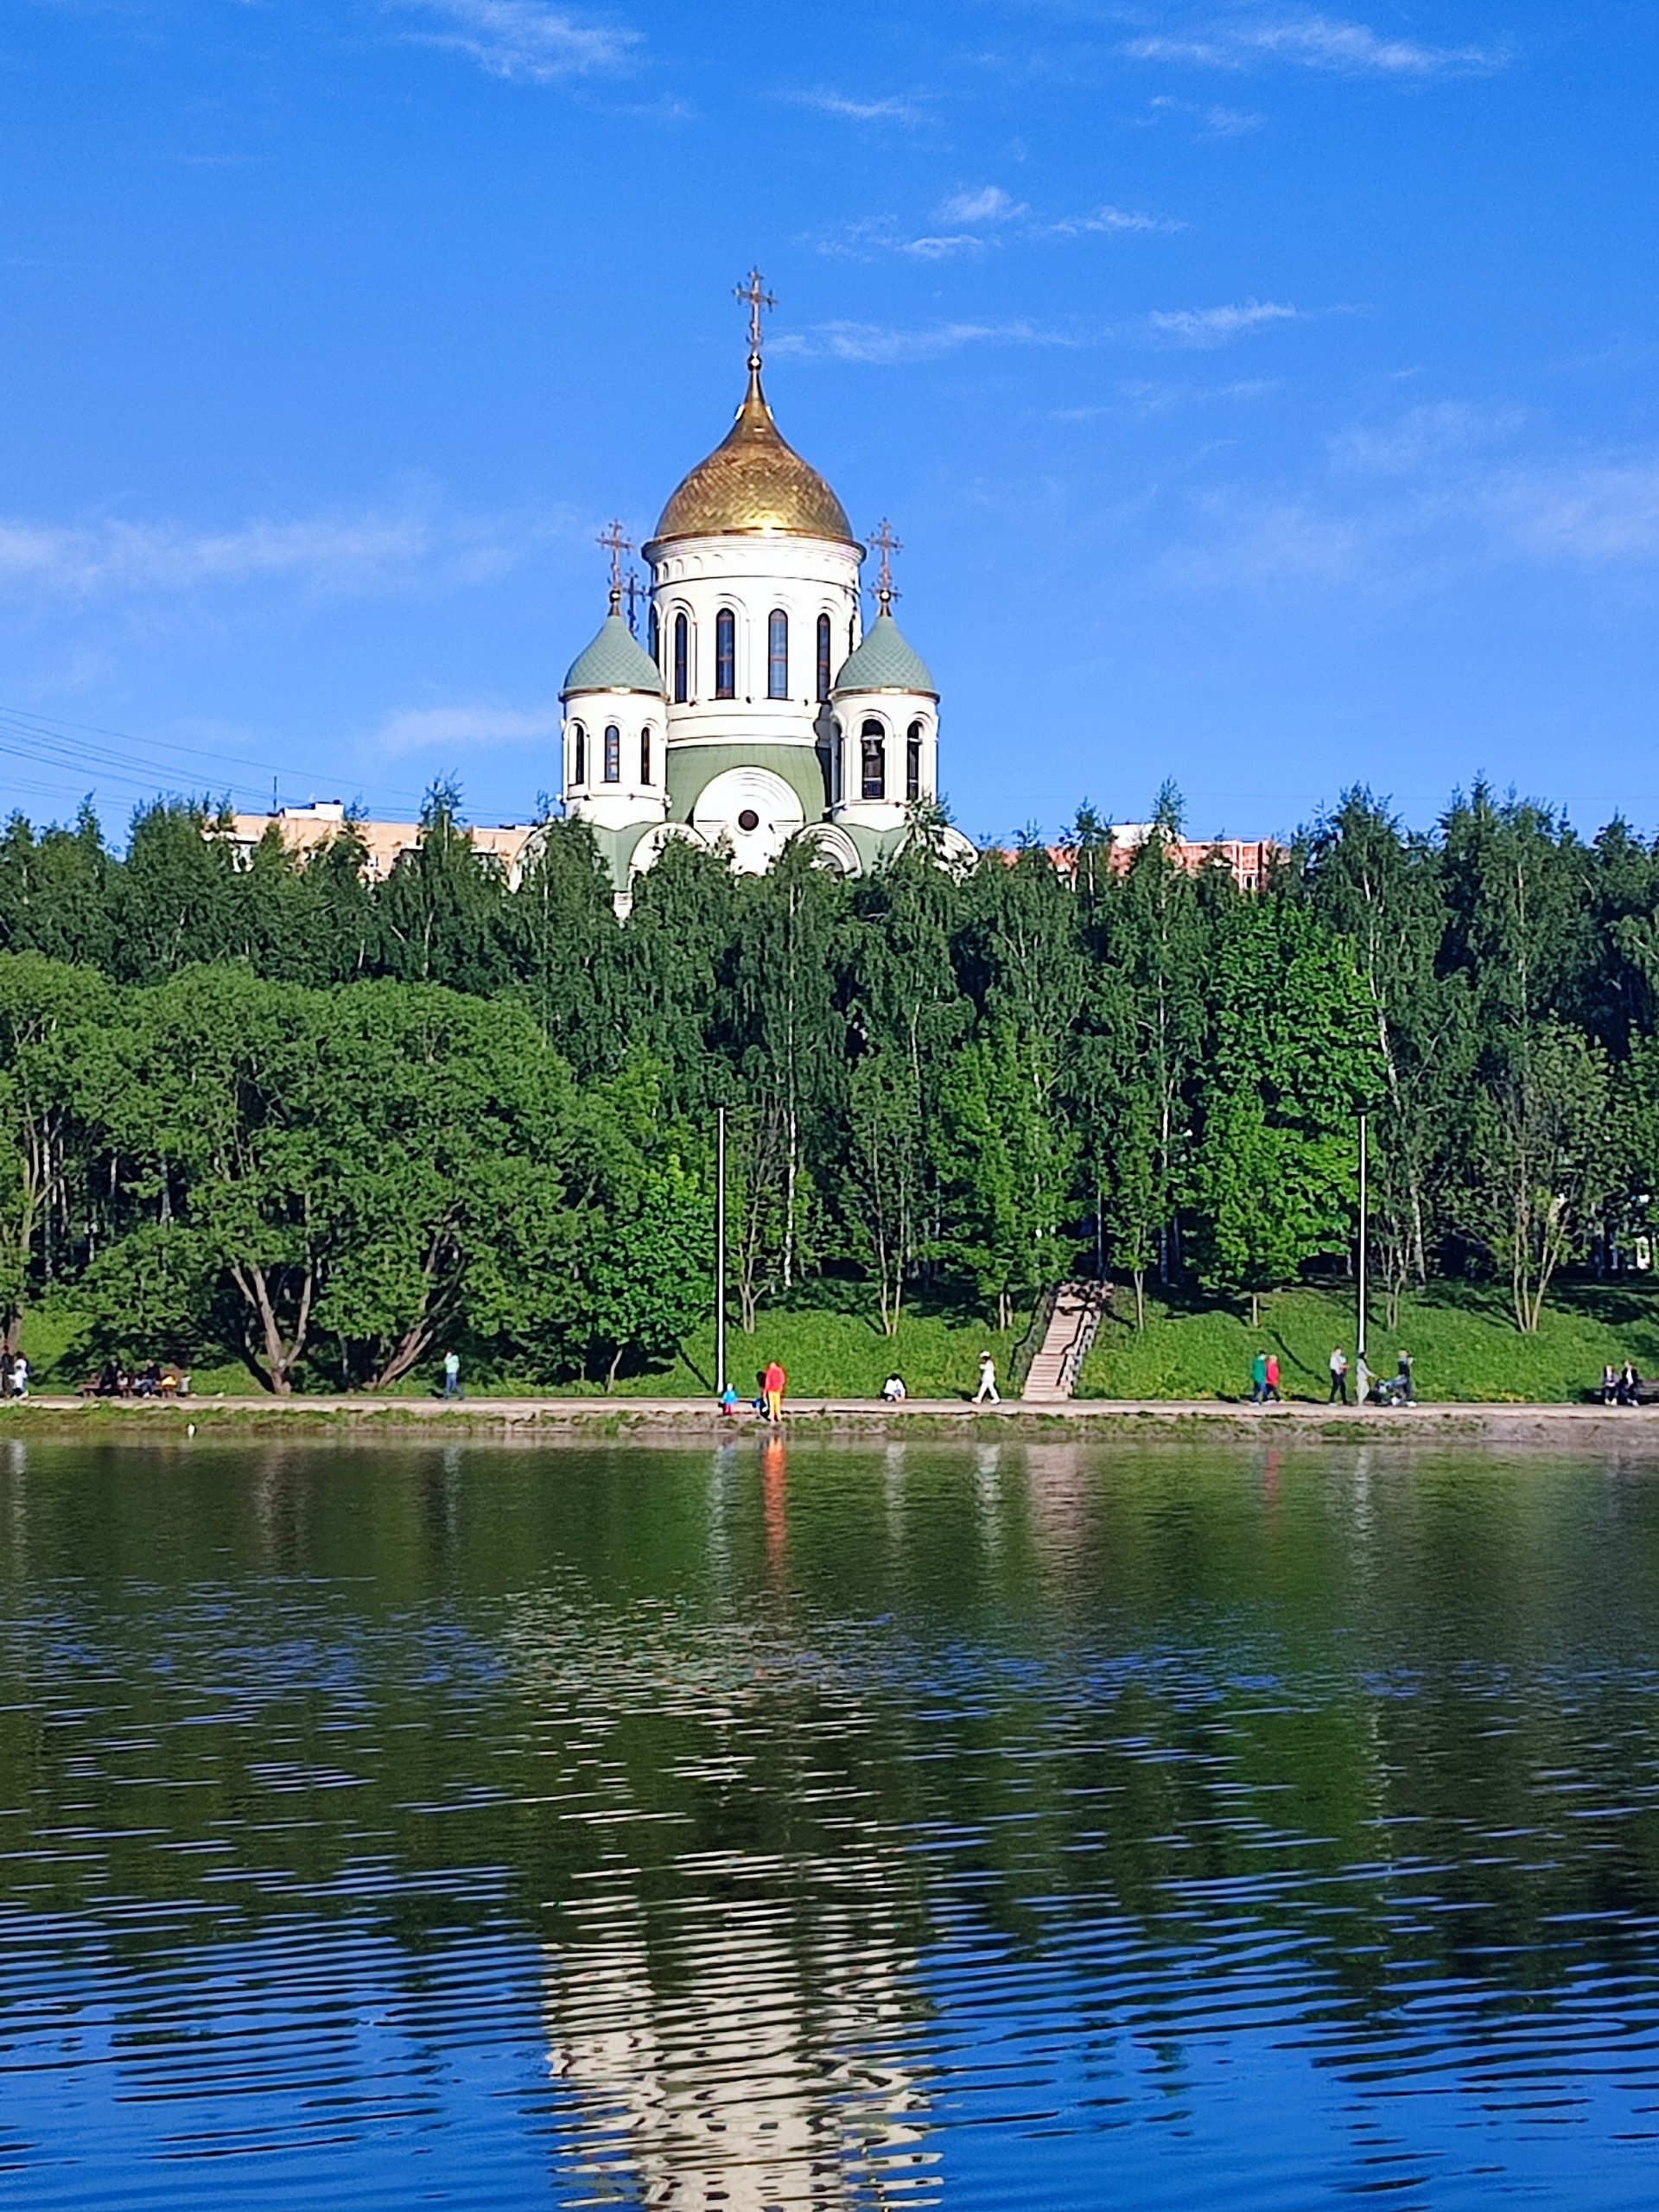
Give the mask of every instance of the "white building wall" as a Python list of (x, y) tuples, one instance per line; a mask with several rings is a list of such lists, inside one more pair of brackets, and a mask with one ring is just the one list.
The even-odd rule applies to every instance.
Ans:
[[(564, 802), (567, 813), (607, 829), (664, 819), (666, 812), (666, 718), (662, 700), (644, 693), (576, 692), (566, 698), (563, 726)], [(606, 731), (612, 727), (618, 731), (616, 779), (606, 779)], [(650, 733), (650, 776), (642, 776), (642, 738)], [(578, 779), (578, 728), (583, 733), (582, 773)]]
[[(817, 746), (822, 706), (817, 695), (817, 625), (821, 613), (830, 622), (830, 683), (861, 636), (858, 547), (810, 537), (732, 536), (657, 541), (648, 550), (652, 567), (652, 603), (658, 626), (658, 658), (669, 697), (667, 736), (675, 748), (695, 744)], [(788, 697), (769, 697), (769, 617), (778, 608), (790, 619)], [(716, 622), (721, 608), (731, 610), (736, 628), (733, 696), (716, 696)], [(675, 699), (674, 624), (682, 613), (688, 620), (687, 699)]]
[[(883, 830), (902, 826), (910, 801), (907, 787), (907, 751), (912, 728), (919, 726), (918, 798), (933, 800), (938, 793), (938, 702), (928, 694), (882, 691), (839, 694), (833, 704), (838, 732), (831, 819)], [(880, 724), (885, 761), (884, 795), (879, 801), (863, 797), (863, 738), (867, 721)]]

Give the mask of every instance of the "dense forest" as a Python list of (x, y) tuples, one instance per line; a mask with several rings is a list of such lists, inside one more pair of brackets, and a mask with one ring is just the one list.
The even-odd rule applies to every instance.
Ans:
[(910, 1301), (946, 1301), (1001, 1321), (1066, 1272), (1103, 1268), (1129, 1286), (1245, 1297), (1350, 1262), (1354, 1236), (1360, 1112), (1369, 1113), (1373, 1262), (1390, 1298), (1440, 1274), (1495, 1277), (1528, 1332), (1562, 1268), (1618, 1265), (1647, 1235), (1659, 1173), (1659, 852), (1616, 821), (1588, 844), (1548, 810), (1476, 787), (1421, 835), (1360, 791), (1300, 837), (1267, 890), (1243, 895), (1220, 862), (1192, 874), (1174, 864), (1175, 797), (1127, 861), (1087, 807), (1067, 832), (1064, 868), (1036, 838), (955, 873), (939, 862), (936, 819), (918, 810), (907, 850), (882, 874), (847, 883), (791, 850), (763, 879), (734, 876), (710, 853), (671, 844), (622, 922), (584, 827), (555, 821), (518, 885), (474, 853), (448, 788), (431, 794), (418, 846), (372, 885), (352, 826), (304, 860), (270, 835), (244, 861), (202, 806), (167, 801), (140, 811), (118, 855), (91, 816), (39, 832), (17, 816), (0, 836), (0, 1318), (14, 1345), (32, 1302), (73, 1300), (91, 1347), (118, 1357), (238, 1355), (270, 1388), (391, 1386), (456, 1343), (485, 1370), (531, 1382), (634, 1371), (670, 1352), (710, 1300), (714, 1108), (728, 1109), (734, 1313), (779, 1302), (855, 1301), (889, 1331)]

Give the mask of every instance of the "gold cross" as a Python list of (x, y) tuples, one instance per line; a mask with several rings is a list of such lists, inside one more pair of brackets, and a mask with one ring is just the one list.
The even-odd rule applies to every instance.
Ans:
[(893, 535), (890, 522), (884, 518), (871, 536), (871, 544), (880, 550), (880, 559), (876, 593), (880, 609), (884, 613), (890, 613), (892, 601), (900, 595), (893, 583), (891, 561), (893, 554), (903, 550), (902, 542)]
[(610, 594), (612, 613), (620, 613), (622, 594), (621, 559), (623, 555), (634, 550), (632, 542), (626, 538), (620, 518), (612, 521), (606, 531), (600, 534), (595, 542), (602, 548), (609, 551), (611, 561)]
[(734, 289), (734, 297), (749, 306), (749, 335), (751, 365), (759, 366), (762, 339), (761, 317), (763, 311), (775, 308), (778, 301), (765, 288), (764, 280), (758, 268), (752, 268), (743, 283)]

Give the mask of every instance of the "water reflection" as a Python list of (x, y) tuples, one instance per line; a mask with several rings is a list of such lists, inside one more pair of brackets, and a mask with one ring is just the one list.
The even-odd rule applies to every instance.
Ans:
[(262, 2192), (308, 2205), (559, 2202), (753, 2208), (894, 2203), (1290, 2207), (1376, 2191), (1435, 2212), (1523, 2194), (1594, 2212), (1650, 2201), (1659, 2101), (1659, 1483), (1645, 1464), (1457, 1459), (1401, 1450), (1113, 1452), (1069, 1440), (836, 1452), (748, 1432), (704, 1452), (17, 1452), (0, 1453), (0, 2141), (10, 2196), (29, 2206)]

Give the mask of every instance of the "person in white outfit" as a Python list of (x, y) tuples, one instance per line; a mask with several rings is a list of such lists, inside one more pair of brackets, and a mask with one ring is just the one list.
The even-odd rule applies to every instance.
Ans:
[(994, 1404), (1000, 1404), (1000, 1395), (996, 1385), (995, 1361), (988, 1350), (981, 1354), (979, 1367), (979, 1384), (972, 1402), (976, 1404), (987, 1401)]
[(20, 1351), (13, 1358), (11, 1377), (11, 1391), (14, 1398), (22, 1399), (28, 1396), (29, 1363), (25, 1357)]

